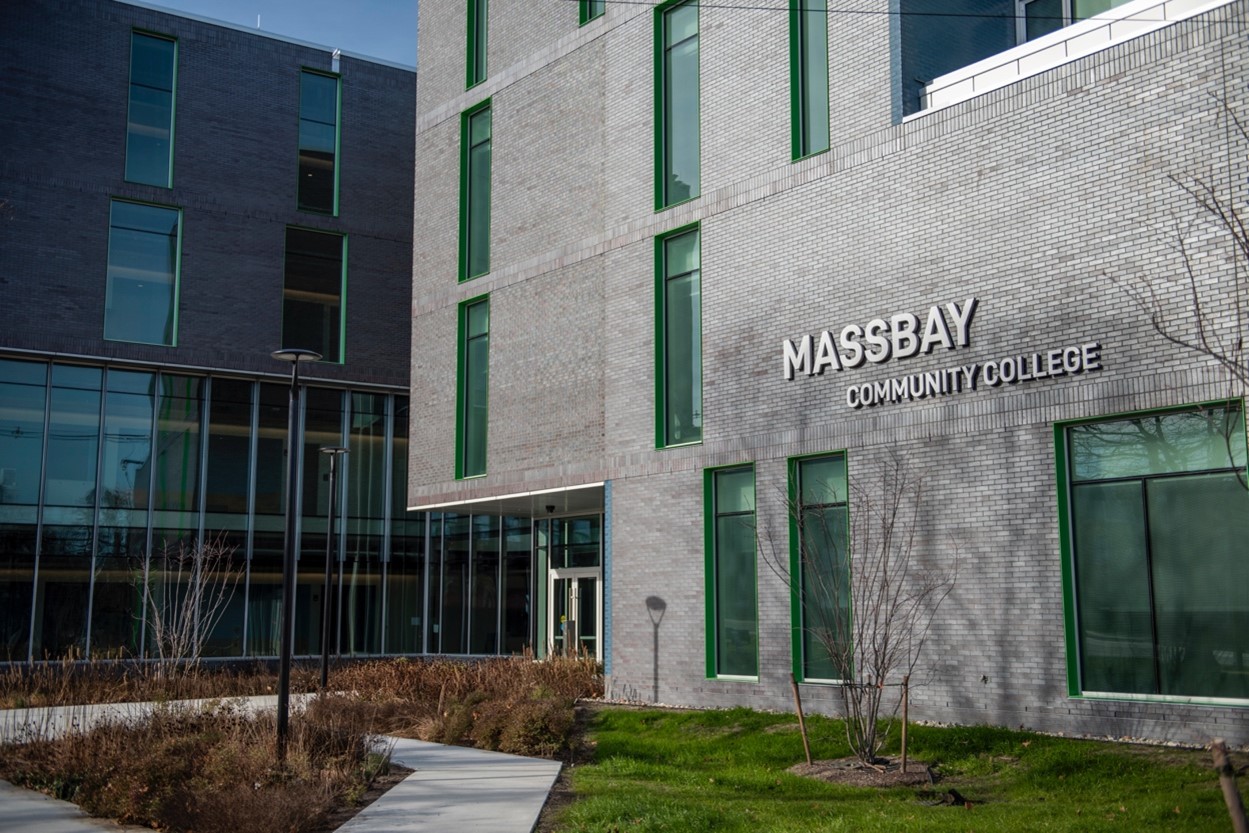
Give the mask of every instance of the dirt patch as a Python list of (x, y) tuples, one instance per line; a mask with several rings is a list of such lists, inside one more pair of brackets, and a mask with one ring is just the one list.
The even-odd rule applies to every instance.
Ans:
[(357, 803), (351, 806), (339, 806), (328, 815), (323, 825), (315, 829), (314, 833), (331, 833), (353, 818), (363, 810), (415, 771), (392, 763), (387, 774), (376, 776), (370, 788)]
[(936, 781), (935, 772), (923, 762), (909, 759), (906, 772), (902, 770), (900, 759), (882, 759), (871, 766), (854, 757), (833, 760), (818, 760), (811, 764), (801, 763), (788, 768), (790, 773), (800, 776), (849, 786), (872, 787), (888, 787), (930, 785)]
[(572, 786), (572, 775), (577, 766), (592, 761), (595, 753), (594, 744), (587, 739), (587, 727), (594, 714), (602, 708), (602, 704), (595, 702), (579, 702), (574, 709), (574, 724), (570, 734), (570, 749), (562, 761), (563, 766), (549, 793), (533, 833), (554, 833), (565, 810), (575, 802), (576, 796)]

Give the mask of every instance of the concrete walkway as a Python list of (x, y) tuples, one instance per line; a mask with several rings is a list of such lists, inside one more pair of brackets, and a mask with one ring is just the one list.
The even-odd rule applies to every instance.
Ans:
[[(344, 833), (531, 833), (561, 766), (558, 762), (399, 738), (383, 738), (392, 748), (392, 761), (416, 771), (340, 828)], [(100, 833), (105, 830), (147, 830), (90, 818), (75, 805), (0, 782), (0, 833)], [(0, 741), (22, 740), (37, 735), (59, 734), (68, 727), (87, 727), (103, 720), (134, 719), (150, 710), (154, 704), (105, 704), (93, 706), (0, 711)], [(273, 697), (239, 698), (248, 708), (259, 710), (276, 706)], [(194, 707), (203, 701), (184, 701), (180, 704)]]

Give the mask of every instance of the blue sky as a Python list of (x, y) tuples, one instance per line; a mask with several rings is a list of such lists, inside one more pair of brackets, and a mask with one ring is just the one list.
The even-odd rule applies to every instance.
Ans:
[(260, 18), (260, 29), (267, 32), (415, 67), (417, 0), (143, 0), (150, 4), (252, 28), (256, 27), (258, 14)]

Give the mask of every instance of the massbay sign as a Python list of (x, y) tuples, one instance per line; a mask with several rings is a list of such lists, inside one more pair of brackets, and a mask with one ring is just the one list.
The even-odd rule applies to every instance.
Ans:
[[(830, 370), (839, 372), (932, 354), (936, 350), (954, 351), (971, 347), (971, 326), (980, 302), (973, 296), (960, 304), (955, 302), (931, 306), (924, 317), (906, 311), (872, 319), (864, 325), (848, 324), (839, 331), (826, 330), (782, 342), (784, 378), (791, 382), (800, 375), (821, 376)], [(981, 385), (992, 388), (1063, 376), (1072, 376), (1102, 369), (1100, 343), (1095, 341), (1034, 352), (1028, 352), (975, 363), (965, 364), (852, 385), (846, 389), (845, 403), (854, 409), (975, 391)]]

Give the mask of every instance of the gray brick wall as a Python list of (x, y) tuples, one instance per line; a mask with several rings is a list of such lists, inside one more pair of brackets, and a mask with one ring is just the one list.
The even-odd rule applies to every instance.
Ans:
[[(0, 7), (0, 29), (6, 33), (0, 99), (8, 124), (0, 139), (0, 196), (9, 204), (0, 225), (0, 293), (5, 311), (0, 347), (247, 371), (281, 371), (268, 354), (280, 346), (284, 234), (288, 223), (347, 234), (349, 242), (345, 365), (316, 367), (312, 376), (363, 383), (406, 385), (410, 321), (415, 73), (359, 59), (343, 57), (339, 217), (330, 217), (296, 210), (299, 70), (303, 67), (330, 70), (331, 58), (327, 51), (106, 0), (33, 0)], [(174, 348), (107, 342), (102, 340), (110, 197), (151, 201), (183, 209), (179, 345)], [(178, 38), (173, 189), (165, 189), (123, 182), (131, 28), (142, 28)]]
[[(838, 16), (830, 24), (832, 149), (802, 162), (790, 163), (787, 15), (734, 8), (702, 9), (702, 197), (654, 213), (652, 13), (644, 7), (612, 6), (606, 19), (573, 34), (552, 24), (545, 42), (518, 24), (516, 58), (486, 83), (496, 109), (492, 272), (464, 286), (454, 281), (459, 112), (469, 100), (460, 90), (424, 86), (446, 59), (423, 42), (417, 148), (418, 240), (439, 241), (418, 259), (414, 323), (415, 392), (436, 388), (413, 460), (411, 499), (430, 503), (611, 480), (611, 693), (681, 704), (789, 707), (790, 622), (785, 583), (759, 560), (760, 679), (749, 683), (705, 680), (702, 468), (751, 460), (756, 468), (762, 550), (783, 526), (785, 461), (789, 456), (845, 449), (852, 479), (893, 448), (926, 473), (929, 495), (919, 552), (926, 564), (959, 567), (959, 583), (940, 612), (914, 708), (919, 718), (1190, 740), (1217, 734), (1249, 742), (1249, 715), (1242, 709), (1068, 698), (1053, 434), (1054, 422), (1223, 398), (1229, 388), (1211, 364), (1158, 338), (1122, 286), (1140, 276), (1160, 280), (1164, 299), (1182, 312), (1184, 287), (1175, 234), (1184, 233), (1201, 256), (1203, 282), (1219, 309), (1219, 284), (1232, 274), (1227, 251), (1169, 176), (1208, 175), (1243, 201), (1249, 154), (1227, 140), (1215, 97), (1249, 113), (1243, 1), (946, 109), (893, 124), (894, 47), (886, 15)], [(701, 221), (705, 434), (700, 446), (654, 450), (654, 236), (694, 220)], [(979, 299), (969, 348), (788, 382), (781, 375), (781, 340), (973, 296)], [(847, 385), (1090, 341), (1101, 341), (1105, 371), (855, 411), (844, 405)], [(491, 473), (480, 481), (452, 482), (454, 385), (438, 375), (454, 365), (454, 304), (487, 290), (500, 328), (491, 333)], [(549, 375), (563, 394), (601, 400), (601, 451), (524, 387)], [(666, 600), (656, 680), (647, 595)], [(421, 25), (451, 31), (460, 12), (425, 5)], [(836, 690), (806, 685), (803, 697), (817, 710), (837, 711)], [(543, 193), (562, 182), (585, 187), (573, 211)], [(510, 35), (492, 26), (492, 50)]]

